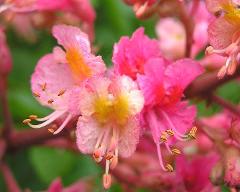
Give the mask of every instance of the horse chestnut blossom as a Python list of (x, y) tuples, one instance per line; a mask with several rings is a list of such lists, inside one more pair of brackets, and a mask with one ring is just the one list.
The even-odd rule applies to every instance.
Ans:
[(89, 79), (84, 88), (78, 88), (79, 93), (75, 89), (75, 95), (79, 95), (79, 107), (82, 116), (78, 120), (76, 133), (77, 139), (77, 144), (79, 149), (82, 153), (93, 154), (94, 159), (99, 163), (104, 157), (106, 162), (105, 174), (103, 176), (103, 184), (105, 188), (109, 188), (111, 184), (111, 176), (109, 173), (109, 168), (113, 169), (117, 164), (119, 155), (123, 157), (128, 157), (134, 153), (139, 139), (140, 131), (140, 123), (139, 114), (143, 108), (144, 102), (143, 96), (136, 83), (130, 78), (126, 76), (118, 76), (110, 78), (101, 76)]
[(157, 41), (149, 39), (145, 34), (144, 36), (143, 29), (139, 28), (133, 35), (131, 39), (124, 37), (115, 45), (113, 59), (115, 72), (122, 75), (124, 74), (136, 80), (145, 98), (145, 106), (142, 114), (143, 124), (149, 128), (152, 132), (153, 138), (157, 148), (160, 165), (165, 170), (172, 171), (173, 169), (170, 164), (164, 165), (162, 158), (160, 146), (165, 145), (169, 152), (177, 154), (181, 152), (177, 148), (170, 149), (170, 146), (174, 140), (173, 138), (180, 140), (185, 140), (191, 137), (195, 138), (196, 127), (193, 127), (189, 134), (183, 134), (190, 128), (191, 128), (196, 115), (196, 110), (194, 106), (189, 106), (186, 101), (181, 102), (184, 89), (199, 75), (203, 72), (203, 68), (196, 62), (190, 59), (184, 59), (172, 63), (161, 57)]
[(240, 25), (240, 12), (236, 5), (233, 1), (227, 0), (216, 0), (212, 1), (208, 0), (207, 3), (208, 10), (213, 13), (218, 13), (221, 15), (217, 18), (209, 25), (208, 30), (209, 40), (211, 45), (206, 50), (207, 54), (216, 53), (227, 58), (226, 64), (220, 68), (218, 75), (219, 78), (223, 78), (226, 74), (231, 75), (235, 72), (237, 66), (239, 61), (238, 57), (240, 49), (239, 45), (240, 41), (239, 29)]
[[(64, 50), (58, 46), (54, 47), (53, 52), (42, 57), (39, 61), (32, 76), (31, 85), (33, 94), (41, 104), (54, 110), (54, 112), (43, 118), (39, 118), (35, 115), (32, 115), (23, 122), (34, 128), (40, 128), (48, 125), (60, 117), (66, 116), (64, 121), (57, 130), (49, 130), (55, 134), (59, 133), (73, 117), (79, 115), (79, 111), (71, 109), (71, 92), (75, 87), (79, 86), (87, 79), (95, 75), (104, 73), (105, 69), (105, 65), (100, 56), (94, 56), (91, 52), (89, 39), (86, 34), (76, 27), (64, 25), (55, 25), (52, 31), (53, 35), (61, 46), (63, 46)], [(31, 124), (31, 120), (39, 121), (44, 123), (36, 125)]]

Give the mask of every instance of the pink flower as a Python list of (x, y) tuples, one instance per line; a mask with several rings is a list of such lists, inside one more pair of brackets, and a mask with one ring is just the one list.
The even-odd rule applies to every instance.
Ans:
[[(95, 75), (104, 73), (105, 69), (106, 69), (101, 57), (92, 55), (90, 48), (90, 43), (86, 34), (82, 32), (79, 28), (65, 25), (57, 25), (53, 27), (53, 36), (57, 39), (59, 44), (63, 46), (64, 50), (58, 46), (54, 48), (53, 53), (44, 56), (39, 61), (32, 76), (31, 84), (32, 86), (32, 91), (37, 100), (43, 105), (55, 110), (53, 113), (43, 118), (39, 118), (32, 114), (29, 119), (24, 120), (25, 123), (34, 128), (41, 128), (51, 123), (60, 117), (65, 117), (64, 121), (56, 131), (52, 130), (55, 134), (60, 132), (73, 117), (77, 116), (80, 112), (76, 109), (71, 107), (74, 100), (71, 95), (71, 91), (80, 85), (87, 79)], [(39, 121), (44, 123), (36, 125), (30, 123), (31, 120)]]
[(180, 154), (179, 150), (170, 146), (178, 140), (182, 141), (191, 138), (195, 138), (196, 127), (193, 127), (189, 134), (185, 134), (193, 125), (196, 114), (196, 110), (194, 106), (188, 106), (188, 101), (181, 101), (185, 88), (199, 75), (203, 72), (202, 67), (195, 61), (188, 59), (179, 60), (171, 64), (166, 63), (163, 58), (154, 58), (156, 59), (151, 59), (144, 65), (144, 75), (139, 74), (137, 80), (145, 98), (145, 106), (143, 116), (145, 126), (149, 127), (152, 133), (153, 139), (156, 145), (160, 164), (164, 170), (172, 171), (173, 167), (169, 164), (164, 166), (161, 153), (161, 146), (164, 145), (170, 153)]
[(177, 176), (176, 174), (177, 181), (178, 179), (180, 183), (177, 185), (175, 185), (176, 190), (172, 190), (177, 192), (177, 188), (181, 188), (179, 184), (183, 184), (182, 188), (183, 186), (184, 191), (199, 192), (199, 191), (210, 192), (219, 192), (221, 191), (219, 187), (214, 187), (211, 183), (209, 179), (209, 176), (211, 171), (213, 167), (217, 162), (219, 158), (217, 154), (215, 153), (210, 153), (207, 155), (195, 155), (192, 159), (188, 159), (183, 155), (178, 157), (176, 161), (176, 170)]
[(84, 89), (76, 90), (75, 94), (76, 96), (79, 90), (79, 107), (82, 115), (78, 120), (76, 133), (77, 137), (77, 144), (79, 149), (82, 153), (93, 154), (94, 159), (99, 163), (104, 157), (106, 161), (106, 169), (103, 178), (103, 184), (105, 188), (109, 188), (111, 184), (111, 177), (109, 173), (109, 168), (113, 169), (116, 165), (118, 161), (118, 155), (125, 157), (132, 155), (136, 148), (139, 138), (140, 129), (139, 120), (139, 114), (142, 109), (144, 102), (143, 97), (135, 82), (126, 76), (119, 76), (112, 79), (104, 77), (97, 77), (89, 80)]
[(211, 23), (208, 28), (209, 39), (211, 46), (208, 47), (206, 51), (210, 54), (212, 53), (216, 53), (226, 57), (227, 59), (226, 64), (220, 68), (218, 75), (219, 78), (223, 78), (226, 74), (231, 75), (235, 72), (237, 65), (239, 61), (238, 55), (240, 50), (240, 45), (239, 47), (240, 41), (239, 30), (240, 24), (239, 19), (240, 21), (240, 14), (238, 9), (232, 1), (228, 0), (216, 0), (212, 1), (207, 1), (208, 8), (212, 13), (221, 12), (223, 13)]
[(152, 40), (144, 34), (144, 28), (140, 28), (135, 31), (130, 39), (127, 37), (122, 37), (118, 43), (114, 45), (114, 49), (113, 58), (114, 68), (115, 72), (121, 75), (123, 74), (127, 75), (133, 79), (134, 79), (135, 81), (137, 73), (142, 74), (144, 69), (144, 65), (147, 61), (149, 58), (156, 57), (160, 56), (160, 51), (158, 43), (156, 40)]
[(191, 52), (191, 56), (192, 58), (196, 57), (199, 52), (201, 51), (207, 46), (208, 42), (208, 34), (207, 29), (209, 24), (213, 18), (206, 8), (206, 4), (204, 1), (200, 1), (198, 6), (197, 10), (194, 10), (193, 19), (195, 23), (195, 25), (193, 35), (193, 43)]
[(231, 147), (233, 148), (228, 148), (225, 152), (225, 162), (226, 160), (225, 167), (225, 175), (224, 180), (226, 183), (228, 185), (232, 187), (239, 187), (240, 185), (240, 154), (239, 149), (235, 148)]
[[(184, 57), (186, 50), (186, 32), (184, 27), (182, 23), (178, 20), (172, 17), (168, 17), (166, 18), (161, 18), (156, 27), (156, 31), (160, 44), (161, 50), (168, 59), (176, 60)], [(191, 52), (191, 56), (192, 58), (196, 57), (198, 53), (206, 47), (208, 42), (208, 37), (207, 28), (209, 23), (211, 19), (211, 15), (209, 13), (206, 9), (204, 1), (200, 1), (198, 6), (196, 10), (194, 10), (194, 14), (192, 15), (194, 23), (193, 40)], [(190, 3), (189, 12), (193, 9)]]
[(3, 76), (8, 74), (11, 70), (12, 66), (12, 61), (10, 51), (7, 44), (5, 33), (3, 28), (1, 26), (0, 28), (0, 73), (1, 77), (3, 74)]
[(156, 32), (158, 37), (161, 50), (166, 58), (175, 60), (184, 57), (185, 51), (186, 37), (185, 30), (183, 24), (179, 21), (173, 18), (169, 17), (170, 18), (164, 18), (160, 19), (160, 20), (156, 26)]

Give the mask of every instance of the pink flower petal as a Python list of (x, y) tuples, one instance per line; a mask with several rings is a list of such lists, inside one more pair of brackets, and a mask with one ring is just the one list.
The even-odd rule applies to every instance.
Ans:
[[(40, 59), (36, 66), (35, 70), (32, 76), (31, 83), (32, 91), (34, 95), (40, 95), (35, 98), (43, 105), (54, 109), (59, 108), (66, 107), (68, 99), (69, 94), (69, 90), (73, 87), (74, 83), (74, 82), (71, 76), (71, 73), (67, 65), (63, 63), (57, 63), (54, 59), (54, 58), (53, 54), (48, 54), (46, 55)], [(63, 92), (64, 90), (64, 94), (60, 96), (58, 96), (60, 92)], [(51, 99), (55, 100), (51, 103), (49, 103), (49, 102)]]
[(181, 88), (183, 90), (198, 76), (203, 73), (204, 70), (202, 66), (197, 62), (193, 60), (189, 59), (181, 59), (183, 60), (179, 60), (172, 64), (168, 66), (165, 72), (166, 89), (173, 86), (177, 86)]
[[(81, 116), (78, 120), (76, 132), (77, 141), (77, 145), (79, 149), (82, 153), (90, 154), (93, 153), (95, 145), (96, 145), (97, 139), (100, 133), (101, 129), (96, 121), (96, 120), (91, 117)], [(102, 129), (104, 129), (103, 127)]]
[(64, 47), (66, 49), (75, 48), (82, 51), (82, 54), (89, 53), (90, 53), (91, 49), (90, 48), (90, 43), (87, 35), (84, 33), (77, 27), (65, 25), (61, 24), (63, 25), (55, 25), (52, 30), (52, 32), (53, 36), (57, 39), (58, 43)]
[(112, 60), (113, 60), (115, 72), (116, 72), (122, 75), (123, 74), (127, 75), (134, 79), (136, 79), (137, 72), (138, 73), (142, 74), (144, 71), (144, 65), (147, 60), (152, 57), (156, 57), (160, 56), (160, 50), (158, 44), (156, 40), (148, 39), (150, 38), (145, 35), (144, 34), (144, 28), (140, 28), (135, 31), (130, 39), (127, 37), (122, 37), (118, 43), (114, 45), (114, 51)]
[(232, 38), (235, 32), (238, 31), (238, 26), (230, 23), (224, 18), (223, 17), (215, 20), (209, 25), (208, 30), (209, 40), (211, 45), (216, 49), (223, 49), (225, 48), (232, 43)]
[(120, 156), (124, 157), (128, 157), (132, 155), (135, 152), (136, 148), (137, 145), (139, 141), (140, 131), (139, 119), (136, 117), (132, 117), (134, 118), (130, 118), (123, 130), (119, 139), (119, 152)]

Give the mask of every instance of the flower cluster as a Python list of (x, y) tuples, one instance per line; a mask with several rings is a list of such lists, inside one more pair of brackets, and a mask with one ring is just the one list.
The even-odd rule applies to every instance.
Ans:
[[(103, 177), (103, 184), (105, 188), (109, 188), (111, 184), (111, 177), (109, 170), (115, 168), (118, 162), (118, 156), (128, 157), (133, 154), (139, 141), (139, 136), (150, 130), (156, 147), (160, 165), (164, 171), (174, 171), (171, 164), (164, 165), (161, 152), (161, 146), (164, 145), (171, 154), (181, 154), (180, 150), (172, 146), (178, 141), (183, 141), (194, 138), (197, 129), (193, 124), (196, 114), (195, 106), (189, 106), (187, 101), (182, 101), (184, 89), (199, 75), (203, 72), (203, 68), (197, 62), (190, 59), (182, 59), (173, 63), (164, 58), (161, 54), (157, 40), (151, 39), (144, 34), (144, 28), (138, 28), (131, 37), (122, 37), (114, 47), (113, 56), (113, 68), (108, 70), (100, 56), (95, 56), (91, 51), (90, 43), (86, 34), (76, 27), (65, 25), (57, 25), (53, 27), (52, 33), (62, 47), (58, 46), (54, 47), (53, 52), (42, 57), (39, 61), (32, 76), (31, 84), (33, 94), (41, 104), (55, 110), (50, 115), (40, 118), (35, 115), (31, 115), (23, 122), (33, 128), (39, 128), (47, 126), (56, 120), (61, 118), (61, 123), (57, 129), (49, 129), (53, 134), (57, 134), (65, 128), (70, 121), (77, 119), (76, 128), (77, 146), (82, 153), (92, 154), (96, 162), (105, 161), (105, 173)], [(39, 124), (32, 124), (32, 121), (42, 122)]]

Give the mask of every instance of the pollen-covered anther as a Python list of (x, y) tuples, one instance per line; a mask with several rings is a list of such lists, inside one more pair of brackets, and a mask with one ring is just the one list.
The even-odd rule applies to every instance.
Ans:
[(172, 165), (168, 164), (167, 163), (166, 168), (168, 172), (173, 172), (174, 169), (173, 169)]
[(162, 142), (166, 142), (167, 140), (167, 133), (165, 132), (163, 132), (160, 138), (161, 143)]
[(53, 134), (54, 133), (54, 129), (53, 128), (49, 128), (48, 131)]
[(114, 156), (112, 153), (109, 153), (105, 156), (106, 160), (112, 160)]
[(110, 169), (112, 170), (116, 167), (118, 163), (118, 159), (117, 156), (113, 156), (112, 160), (111, 158)]
[(98, 163), (102, 160), (103, 156), (102, 158), (102, 154), (100, 150), (101, 149), (96, 149), (93, 153), (93, 155), (92, 155), (95, 161)]
[(166, 133), (170, 136), (174, 136), (174, 131), (172, 129), (168, 129), (167, 131), (166, 129)]
[(23, 119), (23, 124), (29, 124), (31, 121), (31, 119), (25, 119), (24, 121)]
[(192, 139), (196, 139), (196, 136), (197, 128), (195, 125), (190, 131), (188, 134), (188, 137)]
[(205, 54), (208, 55), (212, 54), (214, 52), (214, 48), (212, 46), (208, 46), (205, 51)]
[(103, 177), (103, 185), (105, 189), (109, 189), (111, 185), (112, 179), (111, 180), (111, 175), (109, 174), (104, 174)]
[(58, 94), (58, 96), (62, 96), (66, 91), (67, 90), (60, 90)]
[(40, 97), (40, 94), (36, 92), (33, 92), (33, 96), (36, 97)]
[(48, 102), (48, 104), (51, 104), (55, 101), (53, 99), (49, 99)]
[(34, 120), (35, 120), (39, 117), (36, 115), (31, 115), (30, 114), (29, 119)]
[(41, 86), (42, 91), (45, 91), (47, 86), (47, 83), (43, 83)]
[(181, 153), (181, 151), (179, 149), (175, 148), (174, 148), (170, 150), (172, 151), (172, 153), (176, 155), (182, 154)]

